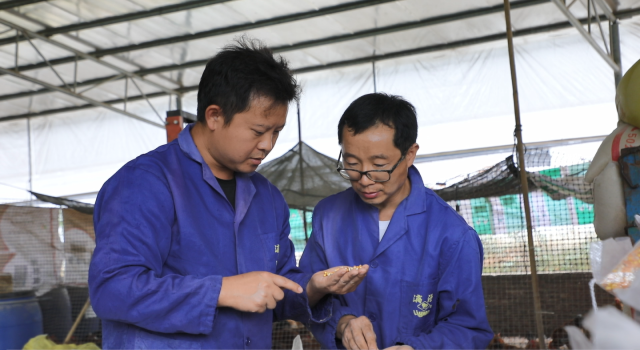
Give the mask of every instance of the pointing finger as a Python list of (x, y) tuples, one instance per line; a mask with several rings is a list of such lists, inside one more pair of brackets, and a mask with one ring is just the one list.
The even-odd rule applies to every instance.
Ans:
[(292, 291), (299, 294), (303, 292), (303, 290), (301, 286), (295, 282), (288, 279), (284, 277), (277, 275), (274, 274), (272, 280), (275, 285), (281, 288), (284, 288)]

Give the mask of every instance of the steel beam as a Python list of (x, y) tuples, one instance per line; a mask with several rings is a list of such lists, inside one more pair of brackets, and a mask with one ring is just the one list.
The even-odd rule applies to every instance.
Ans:
[[(336, 36), (320, 39), (306, 41), (291, 45), (270, 48), (275, 52), (279, 53), (352, 40), (391, 33), (444, 23), (496, 13), (502, 13), (502, 6), (491, 6), (483, 8), (466, 11), (454, 14), (433, 17), (413, 22), (394, 25), (357, 32), (350, 34)], [(203, 66), (208, 62), (208, 59), (203, 59), (177, 64), (139, 70), (133, 73), (142, 76)], [(546, 4), (549, 0), (522, 0), (513, 2), (512, 8), (523, 8), (535, 5)], [(38, 94), (45, 93), (49, 90), (44, 89), (37, 91), (0, 96), (0, 101), (19, 97), (30, 96), (27, 94)], [(78, 83), (78, 86), (84, 85), (95, 84), (113, 80), (115, 76), (108, 76), (100, 79), (95, 79), (82, 83)], [(46, 67), (46, 64), (39, 63), (18, 67), (19, 71), (27, 71)], [(55, 64), (69, 63), (76, 59), (65, 58), (49, 61)]]
[[(370, 56), (348, 60), (329, 63), (324, 65), (320, 65), (298, 68), (294, 70), (297, 74), (329, 69), (336, 68), (385, 60), (420, 54), (473, 45), (502, 40), (506, 39), (506, 33), (500, 33), (485, 36), (451, 42), (450, 43), (428, 46), (385, 54)], [(560, 22), (552, 24), (534, 27), (518, 30), (513, 32), (514, 37), (518, 37), (564, 29), (571, 28), (572, 24), (569, 22)], [(617, 18), (628, 18), (640, 14), (640, 8), (636, 8), (617, 13)], [(579, 20), (580, 23), (586, 23), (588, 19), (584, 18)], [(602, 14), (601, 18), (606, 21), (606, 17)]]
[[(107, 49), (96, 50), (89, 53), (91, 56), (100, 57), (128, 52), (143, 49), (210, 37), (253, 29), (311, 18), (367, 7), (395, 1), (397, 0), (361, 0), (328, 7), (317, 10), (289, 15), (282, 16), (264, 20), (222, 28), (191, 34), (183, 35), (144, 42), (139, 44), (129, 45)], [(47, 67), (45, 63), (39, 63), (18, 67), (19, 72)], [(70, 56), (49, 61), (55, 65), (73, 62), (76, 57)], [(10, 42), (15, 44), (15, 38)], [(0, 41), (0, 45), (4, 42)]]
[(592, 0), (596, 3), (593, 5), (600, 5), (600, 7), (609, 20), (610, 21), (614, 21), (617, 19), (616, 18), (613, 12), (606, 2), (603, 0)]
[[(136, 78), (169, 94), (177, 94), (177, 92), (162, 85), (155, 83), (117, 66), (99, 59), (91, 55), (74, 48), (28, 30), (3, 19), (0, 19), (0, 24), (2, 24), (20, 31), (24, 34), (48, 43), (73, 53), (74, 62), (79, 57), (81, 57), (92, 61), (132, 78)], [(53, 69), (52, 61), (47, 61), (43, 56), (44, 63)]]
[[(436, 24), (426, 20), (422, 20), (422, 25), (416, 25), (414, 22), (368, 30), (351, 34), (303, 42), (292, 45), (273, 48), (278, 52), (282, 52), (311, 47), (318, 45), (324, 45), (367, 37), (384, 34)], [(141, 76), (197, 67), (205, 65), (208, 60), (196, 60), (183, 63), (152, 68), (142, 69), (134, 73)], [(640, 7), (616, 12), (615, 16), (620, 19), (626, 19), (640, 14)], [(547, 2), (548, 1), (528, 0), (512, 2), (512, 8), (521, 8)], [(46, 63), (43, 62), (39, 63), (19, 66), (18, 70), (23, 72), (47, 67)], [(56, 65), (75, 62), (75, 57), (69, 57), (55, 59), (50, 61), (52, 65)], [(478, 11), (478, 15), (482, 15), (495, 12), (484, 12), (493, 7), (484, 9), (471, 11)], [(450, 17), (450, 21), (463, 18), (453, 15), (446, 15)], [(563, 29), (571, 26), (562, 24), (556, 29)], [(581, 19), (580, 22), (586, 24), (588, 19)], [(601, 20), (606, 20), (606, 16), (600, 16)], [(543, 32), (548, 31), (541, 26)], [(446, 23), (440, 19), (441, 23)], [(559, 25), (555, 23), (553, 26)]]
[(569, 21), (587, 41), (605, 61), (615, 72), (621, 72), (620, 68), (606, 52), (599, 46), (595, 40), (582, 26), (581, 21), (576, 18), (566, 7), (560, 0), (550, 0), (556, 5)]
[[(0, 10), (5, 10), (14, 8), (31, 4), (48, 1), (49, 0), (13, 0), (11, 1), (4, 1), (0, 3)], [(15, 38), (11, 38), (12, 42), (15, 42)]]
[[(397, 25), (359, 32), (351, 34), (303, 42), (294, 45), (271, 48), (277, 52), (282, 52), (311, 47), (318, 45), (324, 45), (367, 37), (411, 29), (419, 28), (413, 22), (400, 25)], [(201, 60), (196, 60), (183, 63), (138, 70), (134, 73), (141, 76), (204, 66), (208, 62), (208, 58)], [(531, 0), (512, 2), (513, 8), (521, 8), (547, 2), (547, 0), (541, 1)], [(628, 18), (640, 14), (640, 8), (621, 11), (616, 13), (617, 18)], [(20, 66), (19, 71), (26, 71), (48, 67), (43, 63), (36, 64)], [(52, 64), (58, 64), (74, 62), (74, 57), (52, 60)], [(571, 26), (569, 22), (563, 23), (555, 29), (563, 29)], [(488, 9), (473, 10), (478, 11), (478, 15), (487, 14)], [(435, 24), (427, 20), (421, 21), (423, 27), (424, 26)], [(463, 19), (456, 16), (449, 19), (451, 20)], [(582, 24), (587, 23), (587, 19), (581, 19)], [(542, 26), (541, 32), (549, 31)], [(109, 80), (114, 77), (104, 77), (105, 80)], [(603, 16), (601, 16), (602, 21), (607, 19)], [(0, 95), (0, 100), (4, 98)]]
[[(48, 28), (37, 32), (39, 35), (50, 36), (57, 34), (68, 33), (93, 28), (152, 17), (212, 5), (227, 2), (232, 0), (195, 0), (156, 8), (137, 12), (103, 18), (96, 20), (74, 24), (53, 28)], [(15, 42), (16, 37), (0, 39), (0, 46)], [(27, 2), (32, 3), (45, 1), (47, 0), (34, 0), (32, 1), (8, 1), (13, 3)], [(23, 36), (18, 36), (19, 42), (27, 39)], [(4, 9), (5, 2), (0, 4), (0, 9)]]
[[(21, 119), (45, 116), (54, 114), (75, 112), (88, 109), (95, 108), (95, 104), (88, 104), (52, 109), (36, 112), (32, 112), (19, 115), (4, 117), (0, 117), (0, 122), (4, 121), (17, 120)], [(141, 95), (135, 95), (137, 96), (132, 96), (125, 99), (115, 99), (101, 102), (109, 105), (118, 104), (135, 101), (140, 101), (146, 98)], [(158, 97), (163, 97), (169, 95), (163, 92), (158, 92), (156, 93), (146, 94), (147, 99), (152, 99)], [(197, 90), (197, 86), (192, 90), (186, 89), (182, 92)], [(155, 126), (157, 124), (152, 122)], [(164, 128), (163, 124), (162, 128)]]
[(113, 55), (138, 50), (152, 48), (166, 45), (216, 36), (238, 32), (242, 32), (258, 28), (292, 22), (305, 19), (328, 15), (382, 4), (397, 1), (395, 0), (361, 0), (328, 7), (317, 10), (302, 13), (287, 15), (259, 21), (210, 30), (192, 34), (189, 34), (166, 38), (125, 46), (95, 51), (93, 54), (99, 57), (109, 55)]
[[(273, 52), (283, 52), (297, 50), (324, 45), (382, 35), (440, 24), (497, 13), (502, 13), (503, 9), (503, 5), (496, 5), (487, 7), (459, 12), (457, 13), (437, 16), (411, 22), (370, 29), (348, 34), (307, 41), (287, 46), (273, 47)], [(523, 8), (548, 3), (548, 0), (520, 0), (512, 3), (513, 8)]]
[[(505, 145), (479, 148), (451, 151), (417, 155), (414, 163), (421, 163), (447, 160), (486, 155), (506, 153), (513, 153), (513, 144)], [(524, 144), (528, 148), (546, 148), (566, 146), (603, 141), (607, 135), (600, 136), (596, 136), (576, 138), (544, 141), (540, 142), (531, 142)]]
[[(506, 39), (506, 33), (501, 33), (457, 41), (407, 50), (337, 62), (321, 65), (303, 67), (293, 70), (294, 75), (310, 72), (343, 67), (391, 59), (461, 47), (498, 41)], [(518, 37), (571, 28), (572, 24), (568, 22), (561, 22), (553, 24), (523, 29), (513, 32), (514, 37)], [(79, 106), (69, 107), (7, 117), (0, 117), (0, 121), (12, 120), (81, 110), (94, 107), (91, 104)], [(206, 64), (206, 60), (188, 62), (183, 64), (140, 70), (135, 73), (141, 75), (151, 74), (195, 67)], [(0, 96), (0, 101), (11, 98), (28, 97), (32, 92), (37, 94), (47, 92), (42, 90), (31, 92), (23, 92), (10, 95)], [(618, 18), (628, 18), (640, 14), (640, 8), (615, 13)], [(112, 77), (100, 78), (78, 83), (78, 86), (95, 84), (99, 83), (104, 79), (114, 79)], [(175, 89), (182, 94), (198, 90), (198, 85)], [(161, 92), (147, 95), (148, 99), (168, 95)], [(110, 104), (124, 103), (124, 99), (117, 99), (103, 102)], [(127, 99), (131, 101), (141, 100), (143, 96), (132, 96)], [(586, 23), (587, 19), (583, 18), (580, 23)], [(603, 21), (607, 18), (602, 15)]]
[(0, 67), (0, 72), (43, 86), (53, 91), (59, 92), (87, 102), (91, 105), (97, 107), (101, 107), (121, 114), (146, 123), (152, 125), (164, 128), (164, 125), (153, 122), (134, 114), (119, 109), (107, 103), (89, 98), (89, 97), (78, 94), (70, 90), (53, 85), (35, 78), (30, 77), (12, 70)]

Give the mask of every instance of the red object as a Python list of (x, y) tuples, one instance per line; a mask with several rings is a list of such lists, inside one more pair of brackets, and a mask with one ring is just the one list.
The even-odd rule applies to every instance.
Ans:
[(173, 110), (171, 111), (167, 111), (166, 114), (167, 115), (165, 125), (167, 133), (167, 143), (169, 143), (177, 138), (179, 134), (183, 129), (185, 123), (193, 123), (197, 121), (197, 117), (191, 113), (180, 110)]
[(182, 131), (184, 122), (183, 117), (180, 115), (176, 116), (168, 116), (165, 123), (167, 134), (167, 143), (169, 143), (178, 137), (179, 133)]

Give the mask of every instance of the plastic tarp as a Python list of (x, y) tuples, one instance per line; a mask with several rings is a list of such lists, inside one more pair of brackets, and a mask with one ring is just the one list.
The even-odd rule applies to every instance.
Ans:
[(36, 192), (31, 192), (36, 198), (44, 202), (45, 202), (62, 206), (65, 206), (69, 208), (74, 209), (84, 214), (92, 215), (94, 211), (94, 205), (77, 201), (67, 199), (59, 197), (55, 197), (38, 193)]
[[(446, 201), (453, 201), (487, 197), (496, 197), (521, 193), (520, 170), (515, 162), (513, 156), (509, 156), (504, 160), (487, 169), (483, 170), (447, 187), (434, 191)], [(541, 190), (554, 200), (565, 199), (569, 197), (576, 198), (586, 203), (593, 204), (593, 185), (584, 183), (584, 175), (590, 163), (583, 163), (561, 168), (543, 170), (538, 172), (532, 171), (527, 171), (527, 178), (530, 191)], [(530, 157), (525, 157), (525, 164), (538, 165), (542, 164), (535, 164), (537, 159), (541, 157), (539, 152), (533, 150)], [(542, 157), (552, 157), (543, 153)], [(545, 162), (542, 166), (550, 164)]]
[[(513, 113), (506, 41), (499, 40), (489, 43), (377, 61), (374, 69), (371, 63), (296, 75), (304, 90), (300, 105), (302, 140), (321, 153), (335, 158), (339, 151), (336, 126), (343, 111), (357, 97), (375, 90), (405, 96), (418, 110), (420, 154), (507, 144), (512, 144)], [(164, 143), (166, 139), (164, 130), (100, 108), (79, 111), (3, 122), (0, 134), (0, 200), (6, 202), (30, 200), (26, 190), (90, 201), (107, 178), (126, 162)], [(615, 128), (616, 116), (612, 70), (574, 28), (514, 38), (525, 142), (599, 135), (605, 135)], [(174, 35), (185, 34), (322, 8), (348, 1), (275, 1), (239, 0), (142, 20), (79, 31), (75, 39), (59, 34), (51, 38), (86, 51), (139, 43)], [(261, 39), (273, 47), (283, 47), (300, 42), (501, 4), (501, 1), (463, 1), (447, 2), (405, 0), (246, 31), (247, 35)], [(504, 32), (504, 16), (495, 14), (293, 51), (280, 50), (293, 69), (429, 46)], [(58, 26), (171, 4), (179, 1), (142, 1), (114, 0), (107, 6), (83, 0), (75, 2), (45, 2), (21, 7), (20, 12), (50, 26)], [(106, 61), (130, 70), (155, 67), (211, 57), (221, 47), (242, 33), (228, 34), (104, 57)], [(85, 103), (56, 92), (0, 102), (0, 118), (30, 112), (77, 105)], [(552, 3), (513, 10), (514, 31), (567, 20)], [(623, 71), (640, 58), (640, 17), (622, 20), (620, 30)], [(193, 67), (183, 71), (148, 75), (148, 79), (172, 88), (197, 85), (203, 67)], [(288, 123), (267, 161), (281, 156), (297, 144), (296, 106), (290, 106)], [(116, 79), (84, 92), (87, 96), (98, 99), (124, 98), (124, 80)], [(0, 76), (0, 95), (41, 88), (9, 76)], [(78, 66), (79, 81), (114, 74), (98, 64), (84, 60)], [(145, 100), (127, 104), (127, 110), (155, 122), (161, 122)], [(38, 63), (42, 60), (28, 42), (20, 42), (20, 64)], [(40, 30), (45, 26), (3, 11), (0, 17), (33, 30)], [(34, 39), (34, 43), (48, 59), (69, 55), (65, 51)], [(149, 100), (161, 116), (176, 105), (168, 96)], [(49, 68), (24, 72), (53, 84), (61, 83)], [(14, 46), (0, 46), (0, 65), (12, 67)], [(183, 95), (184, 110), (196, 111), (196, 92)], [(73, 81), (73, 63), (55, 67), (66, 81)], [(578, 0), (571, 9), (577, 17), (587, 16), (584, 4)], [(616, 4), (622, 10), (640, 6), (639, 0), (624, 0)], [(151, 93), (159, 90), (139, 81), (142, 92)], [(434, 165), (429, 171), (433, 176), (443, 167)], [(129, 83), (129, 94), (138, 94), (137, 89)], [(593, 23), (594, 36), (599, 40), (597, 26)], [(603, 25), (604, 35), (608, 39), (608, 26)], [(0, 37), (12, 36), (14, 32), (8, 31)]]

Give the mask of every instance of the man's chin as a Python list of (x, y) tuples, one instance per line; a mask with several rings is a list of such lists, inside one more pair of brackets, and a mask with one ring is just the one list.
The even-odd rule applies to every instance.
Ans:
[(251, 173), (255, 171), (259, 166), (260, 165), (250, 164), (246, 164), (246, 163), (236, 167), (238, 168), (234, 171), (241, 173)]

